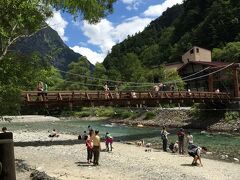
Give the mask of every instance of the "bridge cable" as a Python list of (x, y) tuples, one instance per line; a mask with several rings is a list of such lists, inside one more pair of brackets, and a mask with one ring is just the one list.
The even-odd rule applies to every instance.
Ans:
[[(201, 76), (193, 78), (187, 79), (186, 78), (193, 76), (208, 69), (209, 69), (209, 67), (202, 70), (193, 74), (182, 78), (182, 80), (168, 81), (163, 83), (166, 84), (167, 84), (179, 82), (185, 81), (183, 82), (191, 81), (197, 79), (203, 78), (221, 71), (233, 65), (235, 63), (232, 63), (218, 70)], [(92, 79), (102, 80), (110, 82), (123, 83), (124, 83), (141, 84), (145, 86), (126, 86), (129, 87), (149, 87), (157, 83), (146, 83), (132, 82), (116, 80), (112, 80), (100, 78), (98, 78), (90, 76), (82, 75), (68, 72), (60, 70), (57, 71), (59, 71), (68, 74), (70, 74), (81, 77), (86, 77)], [(97, 86), (102, 87), (102, 85), (91, 84), (87, 84), (86, 82), (86, 85), (93, 86)], [(67, 81), (68, 82), (72, 82), (76, 83), (77, 82), (71, 81)], [(78, 83), (84, 85), (85, 83)], [(111, 86), (109, 87), (113, 87), (115, 86)], [(65, 81), (67, 80), (63, 80)]]
[(207, 76), (215, 74), (233, 65), (235, 63), (232, 63), (220, 69), (213, 72), (209, 73), (208, 74), (197, 77), (190, 79), (184, 80), (182, 81), (188, 82), (186, 81), (191, 81), (196, 79), (200, 79), (204, 77), (208, 77)]
[(128, 81), (114, 80), (99, 78), (94, 77), (90, 76), (87, 76), (85, 75), (72, 73), (60, 70), (56, 70), (64, 73), (67, 74), (69, 74), (81, 77), (86, 77), (92, 79), (101, 80), (110, 82), (121, 83), (125, 83), (140, 84), (150, 84), (148, 85), (153, 84), (155, 83), (146, 83), (132, 82)]
[(210, 68), (211, 67), (207, 67), (207, 68), (201, 70), (195, 73), (188, 76), (182, 78), (182, 80), (183, 80), (196, 75)]

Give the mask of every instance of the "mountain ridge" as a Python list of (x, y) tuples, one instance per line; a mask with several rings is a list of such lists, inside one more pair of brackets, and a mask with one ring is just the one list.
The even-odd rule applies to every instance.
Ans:
[[(67, 46), (64, 42), (60, 37), (57, 32), (50, 27), (47, 27), (34, 34), (33, 36), (19, 40), (12, 48), (19, 53), (26, 54), (30, 54), (34, 52), (37, 52), (40, 56), (40, 57), (44, 59), (45, 58), (51, 59), (51, 64), (55, 67), (62, 71), (67, 71), (68, 69), (68, 65), (72, 62), (79, 60), (82, 56), (81, 54), (75, 52)], [(89, 62), (91, 71), (94, 67), (94, 65), (93, 65), (88, 61)]]

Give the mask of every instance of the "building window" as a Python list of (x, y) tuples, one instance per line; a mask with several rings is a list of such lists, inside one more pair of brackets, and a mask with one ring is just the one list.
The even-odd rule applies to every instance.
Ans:
[(196, 52), (199, 53), (199, 48), (198, 49), (197, 47)]
[(190, 54), (193, 54), (194, 53), (194, 49), (191, 49), (190, 52)]

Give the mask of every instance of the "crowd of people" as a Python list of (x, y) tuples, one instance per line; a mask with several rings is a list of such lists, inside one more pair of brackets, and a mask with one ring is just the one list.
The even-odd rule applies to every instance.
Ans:
[[(189, 131), (185, 133), (184, 129), (182, 127), (177, 133), (177, 141), (173, 143), (170, 143), (169, 148), (173, 154), (174, 153), (179, 152), (180, 155), (183, 155), (185, 152), (185, 147), (184, 149), (185, 142), (185, 138), (187, 142), (187, 151), (189, 155), (193, 157), (193, 160), (192, 165), (198, 165), (203, 166), (201, 160), (201, 153), (205, 153), (207, 150), (207, 148), (205, 147), (201, 147), (193, 144), (193, 137)], [(163, 151), (167, 152), (168, 139), (168, 135), (171, 133), (168, 133), (165, 126), (163, 126), (161, 133), (162, 142), (163, 146)], [(197, 162), (198, 160), (199, 162), (199, 163)]]

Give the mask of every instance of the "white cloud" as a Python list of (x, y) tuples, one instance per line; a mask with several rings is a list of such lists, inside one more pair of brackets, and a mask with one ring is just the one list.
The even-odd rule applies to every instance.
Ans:
[(168, 8), (171, 7), (176, 4), (180, 4), (184, 1), (182, 0), (165, 0), (162, 4), (150, 6), (148, 8), (144, 13), (145, 16), (150, 17), (156, 17), (161, 16), (164, 11)]
[(111, 48), (115, 43), (113, 40), (111, 33), (114, 29), (113, 24), (109, 21), (105, 19), (104, 19), (99, 22), (100, 23), (94, 24), (90, 24), (86, 21), (83, 22), (82, 28), (83, 34), (89, 38), (88, 43), (99, 46), (102, 52), (106, 53), (107, 51), (111, 49)]
[(70, 48), (74, 51), (74, 52), (79, 53), (82, 55), (87, 57), (87, 58), (92, 64), (96, 64), (98, 62), (103, 62), (104, 58), (105, 58), (105, 54), (101, 53), (99, 53), (95, 52), (90, 49), (85, 47), (75, 46)]
[(134, 9), (132, 10), (137, 10), (139, 5), (141, 4), (142, 0), (123, 0), (121, 1), (125, 4), (127, 4), (127, 5), (126, 9), (130, 11), (130, 10)]
[(141, 18), (137, 16), (133, 17), (128, 19), (124, 22), (116, 26), (113, 32), (112, 31), (113, 38), (115, 41), (116, 42), (120, 42), (124, 40), (128, 35), (134, 35), (135, 33), (143, 31), (146, 26), (153, 20), (149, 18)]
[[(99, 23), (95, 24), (89, 24), (88, 22), (84, 21), (82, 26), (81, 27), (83, 34), (89, 38), (88, 43), (91, 44), (95, 45), (99, 47), (101, 52), (97, 53), (92, 51), (91, 52), (85, 48), (85, 49), (81, 48), (81, 54), (85, 55), (88, 59), (94, 62), (98, 61), (99, 62), (103, 60), (103, 59), (111, 49), (113, 45), (122, 41), (127, 38), (128, 35), (133, 35), (138, 32), (143, 30), (152, 20), (153, 19), (147, 18), (141, 18), (137, 16), (130, 18), (115, 26), (109, 21), (105, 19), (101, 20)], [(84, 49), (84, 52), (87, 54), (82, 54)], [(92, 59), (96, 57), (96, 60)], [(76, 47), (75, 50), (76, 52)]]
[(68, 39), (65, 35), (65, 28), (67, 27), (68, 23), (68, 22), (64, 20), (64, 19), (61, 15), (60, 11), (55, 11), (54, 9), (53, 13), (53, 17), (49, 18), (46, 22), (51, 28), (57, 31), (59, 35), (62, 39), (64, 41), (68, 41)]

